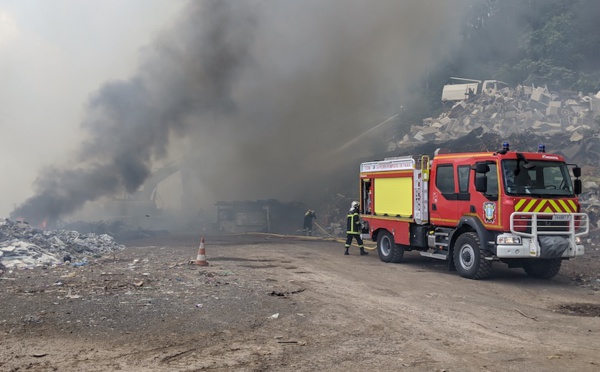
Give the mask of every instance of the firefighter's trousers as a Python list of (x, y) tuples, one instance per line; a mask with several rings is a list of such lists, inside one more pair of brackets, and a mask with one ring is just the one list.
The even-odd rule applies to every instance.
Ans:
[(350, 246), (352, 242), (353, 238), (356, 238), (359, 248), (363, 249), (364, 248), (363, 241), (360, 234), (358, 233), (354, 234), (348, 233), (345, 245), (345, 247), (347, 250)]

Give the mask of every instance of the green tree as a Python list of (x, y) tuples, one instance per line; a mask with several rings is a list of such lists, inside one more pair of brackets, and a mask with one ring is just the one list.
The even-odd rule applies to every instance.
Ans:
[(463, 42), (453, 64), (458, 67), (456, 72), (473, 78), (473, 73), (477, 73), (479, 78), (496, 78), (512, 84), (521, 83), (547, 84), (552, 89), (575, 89), (580, 88), (599, 89), (597, 75), (600, 70), (597, 60), (600, 55), (600, 28), (597, 21), (600, 17), (600, 2), (593, 0), (488, 0), (477, 2), (468, 17), (463, 32)]

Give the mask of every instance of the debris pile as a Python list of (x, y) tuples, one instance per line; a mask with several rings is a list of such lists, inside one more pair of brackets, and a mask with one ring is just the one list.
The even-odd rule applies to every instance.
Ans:
[(600, 189), (595, 182), (584, 182), (584, 188), (585, 192), (578, 197), (582, 207), (582, 211), (586, 212), (589, 216), (590, 224), (590, 234), (588, 242), (595, 246), (600, 245)]
[(76, 231), (60, 230), (46, 231), (34, 228), (26, 222), (5, 219), (0, 221), (0, 265), (8, 269), (13, 268), (27, 268), (42, 265), (54, 265), (68, 261), (76, 264), (76, 260), (87, 262), (87, 256), (98, 256), (125, 248), (124, 246), (116, 243), (112, 237), (106, 234), (98, 235), (94, 233), (82, 234)]
[(568, 91), (552, 93), (545, 87), (519, 86), (513, 89), (508, 87), (495, 91), (486, 92), (459, 102), (448, 108), (437, 118), (425, 118), (421, 125), (413, 125), (409, 133), (401, 141), (388, 144), (391, 151), (404, 144), (419, 142), (444, 141), (461, 137), (480, 127), (486, 132), (493, 132), (506, 136), (531, 132), (550, 137), (554, 135), (567, 133), (569, 141), (576, 142), (592, 137), (598, 142), (600, 137), (600, 122), (596, 118), (600, 113), (600, 92), (594, 96)]

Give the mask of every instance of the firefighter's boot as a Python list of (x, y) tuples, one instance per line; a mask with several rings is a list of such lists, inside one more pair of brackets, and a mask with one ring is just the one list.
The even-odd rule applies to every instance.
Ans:
[(360, 248), (360, 255), (368, 255), (368, 252), (365, 251), (364, 248)]
[(349, 249), (350, 248), (346, 247), (344, 255), (349, 255)]

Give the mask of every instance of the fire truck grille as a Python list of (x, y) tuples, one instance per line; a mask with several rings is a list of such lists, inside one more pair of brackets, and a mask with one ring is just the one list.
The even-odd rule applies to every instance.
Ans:
[(589, 217), (583, 213), (563, 213), (559, 214), (547, 213), (536, 213), (516, 212), (511, 215), (511, 231), (516, 234), (528, 236), (539, 235), (570, 235), (579, 236), (587, 234), (589, 230)]
[[(546, 218), (538, 218), (537, 223), (537, 229), (538, 233), (550, 232), (559, 231), (565, 231), (565, 232), (569, 231), (570, 225), (570, 221), (556, 221)], [(533, 221), (530, 221), (530, 225), (531, 223)]]

